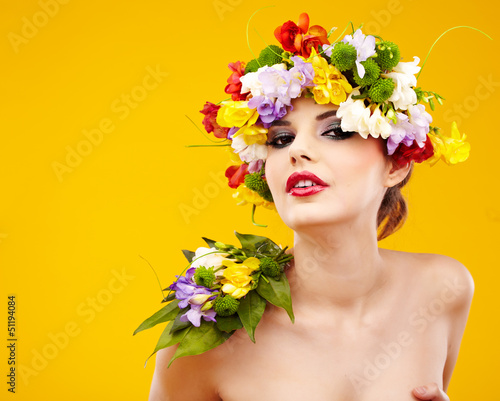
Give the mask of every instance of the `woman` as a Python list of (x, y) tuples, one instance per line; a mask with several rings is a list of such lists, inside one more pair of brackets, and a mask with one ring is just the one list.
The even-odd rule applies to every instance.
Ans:
[[(407, 182), (414, 161), (436, 156), (437, 151), (422, 156), (428, 148), (428, 138), (418, 138), (419, 122), (426, 118), (424, 110), (412, 104), (402, 105), (394, 95), (399, 88), (403, 95), (404, 89), (397, 79), (405, 78), (389, 75), (411, 66), (382, 66), (383, 79), (395, 80), (395, 88), (383, 99), (370, 89), (376, 86), (375, 82), (361, 84), (362, 79), (347, 78), (336, 68), (343, 63), (334, 52), (325, 59), (332, 61), (325, 67), (317, 54), (329, 46), (322, 31), (309, 26), (302, 14), (294, 37), (290, 40), (290, 21), (277, 28), (275, 34), (285, 50), (292, 45), (302, 58), (290, 58), (294, 66), (289, 69), (301, 83), (301, 90), (290, 96), (292, 85), (284, 77), (283, 68), (273, 64), (241, 79), (242, 85), (226, 90), (250, 101), (248, 110), (257, 109), (259, 120), (247, 115), (230, 138), (246, 169), (257, 175), (265, 159), (265, 179), (280, 217), (294, 232), (294, 259), (286, 273), (290, 284), (295, 320), (293, 325), (284, 310), (269, 304), (255, 334), (257, 341), (253, 344), (243, 330), (239, 330), (223, 344), (203, 354), (179, 359), (167, 369), (176, 346), (159, 351), (149, 400), (222, 400), (226, 401), (269, 400), (448, 400), (445, 393), (455, 364), (473, 293), (473, 284), (470, 274), (458, 261), (439, 255), (406, 253), (378, 248), (377, 241), (395, 231), (404, 219), (407, 210), (399, 190)], [(366, 38), (356, 33), (344, 42), (357, 48), (355, 76), (372, 74), (370, 63), (365, 63), (373, 54), (360, 58)], [(222, 106), (216, 121), (222, 127), (232, 127), (229, 107), (247, 106), (240, 103)], [(410, 137), (397, 136), (405, 122), (415, 124)], [(246, 137), (263, 133), (253, 126), (265, 127), (266, 144)], [(277, 93), (271, 118), (266, 103), (270, 93)], [(384, 117), (394, 119), (390, 133), (384, 123)], [(264, 88), (270, 81), (278, 83), (278, 90)], [(380, 105), (392, 103), (394, 115)], [(255, 144), (267, 147), (264, 155), (261, 148), (249, 149)], [(284, 79), (271, 81), (268, 72)], [(317, 38), (308, 48), (304, 41)], [(360, 85), (357, 90), (350, 85), (353, 80)], [(383, 57), (383, 49), (374, 57)], [(285, 91), (290, 97), (282, 101)], [(370, 95), (359, 99), (364, 91)]]

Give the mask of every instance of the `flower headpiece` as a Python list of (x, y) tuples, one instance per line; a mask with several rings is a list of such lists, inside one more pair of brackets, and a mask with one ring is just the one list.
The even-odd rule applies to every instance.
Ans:
[(207, 102), (202, 110), (205, 129), (231, 146), (233, 165), (226, 170), (229, 186), (235, 190), (234, 196), (240, 204), (250, 203), (270, 208), (274, 205), (265, 177), (264, 167), (267, 154), (267, 130), (273, 121), (282, 119), (292, 107), (292, 100), (302, 96), (313, 98), (317, 104), (334, 104), (339, 106), (337, 116), (341, 118), (342, 131), (356, 131), (365, 139), (369, 136), (386, 139), (387, 152), (399, 165), (426, 161), (433, 165), (440, 160), (452, 165), (466, 160), (471, 146), (465, 141), (466, 136), (459, 133), (456, 123), (452, 124), (451, 134), (447, 136), (441, 133), (439, 128), (431, 125), (432, 117), (426, 110), (425, 102), (434, 110), (435, 102), (442, 104), (443, 97), (434, 92), (424, 90), (417, 86), (417, 74), (420, 70), (418, 56), (409, 62), (402, 62), (400, 50), (395, 43), (364, 33), (358, 29), (334, 42), (329, 41), (330, 34), (320, 25), (309, 26), (309, 16), (303, 12), (297, 24), (289, 20), (275, 29), (274, 34), (281, 46), (269, 45), (261, 51), (259, 57), (246, 63), (239, 61), (228, 64), (231, 71), (225, 91), (232, 98), (217, 104)]

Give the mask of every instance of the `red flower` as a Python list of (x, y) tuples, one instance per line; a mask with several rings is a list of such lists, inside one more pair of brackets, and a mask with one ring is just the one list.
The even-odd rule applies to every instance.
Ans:
[(299, 17), (299, 23), (298, 25), (291, 21), (288, 21), (275, 29), (274, 35), (283, 47), (284, 50), (300, 55), (306, 58), (310, 56), (312, 46), (317, 52), (319, 44), (329, 44), (327, 36), (327, 31), (319, 25), (315, 25), (309, 28), (309, 17), (307, 13), (302, 13)]
[(228, 66), (232, 73), (227, 80), (228, 84), (225, 88), (225, 92), (232, 95), (232, 100), (234, 101), (245, 100), (247, 96), (248, 92), (244, 94), (241, 94), (241, 90), (242, 84), (240, 79), (244, 74), (245, 68), (245, 64), (240, 61), (235, 62), (237, 63), (230, 63)]
[(424, 147), (420, 148), (415, 140), (410, 147), (407, 146), (401, 143), (395, 151), (392, 156), (398, 165), (403, 166), (412, 161), (420, 163), (430, 158), (434, 154), (434, 149), (432, 144), (428, 136), (427, 136), (424, 143)]
[(248, 164), (243, 163), (242, 165), (238, 166), (234, 165), (227, 168), (225, 175), (229, 179), (228, 186), (236, 189), (240, 185), (244, 183), (245, 176), (248, 172)]
[(221, 106), (208, 102), (207, 101), (203, 108), (200, 112), (205, 115), (205, 116), (202, 122), (204, 126), (206, 131), (209, 133), (213, 132), (217, 138), (227, 138), (227, 133), (228, 135), (229, 128), (225, 127), (221, 127), (216, 121), (217, 113)]

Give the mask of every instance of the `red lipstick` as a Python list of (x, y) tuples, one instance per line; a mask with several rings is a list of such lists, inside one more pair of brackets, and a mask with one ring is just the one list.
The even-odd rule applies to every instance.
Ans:
[(296, 172), (291, 175), (288, 179), (286, 183), (286, 192), (291, 195), (300, 197), (309, 196), (313, 195), (326, 189), (329, 185), (327, 184), (313, 173), (306, 171), (301, 172)]

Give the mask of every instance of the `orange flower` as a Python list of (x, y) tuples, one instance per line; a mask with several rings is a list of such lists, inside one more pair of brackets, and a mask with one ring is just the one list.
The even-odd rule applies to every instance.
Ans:
[(299, 21), (298, 25), (292, 21), (288, 21), (275, 29), (274, 35), (283, 47), (284, 50), (300, 55), (307, 58), (311, 52), (311, 48), (314, 48), (317, 52), (320, 44), (329, 44), (327, 36), (327, 31), (322, 27), (318, 25), (315, 25), (309, 28), (309, 17), (307, 13), (302, 13), (299, 17)]

